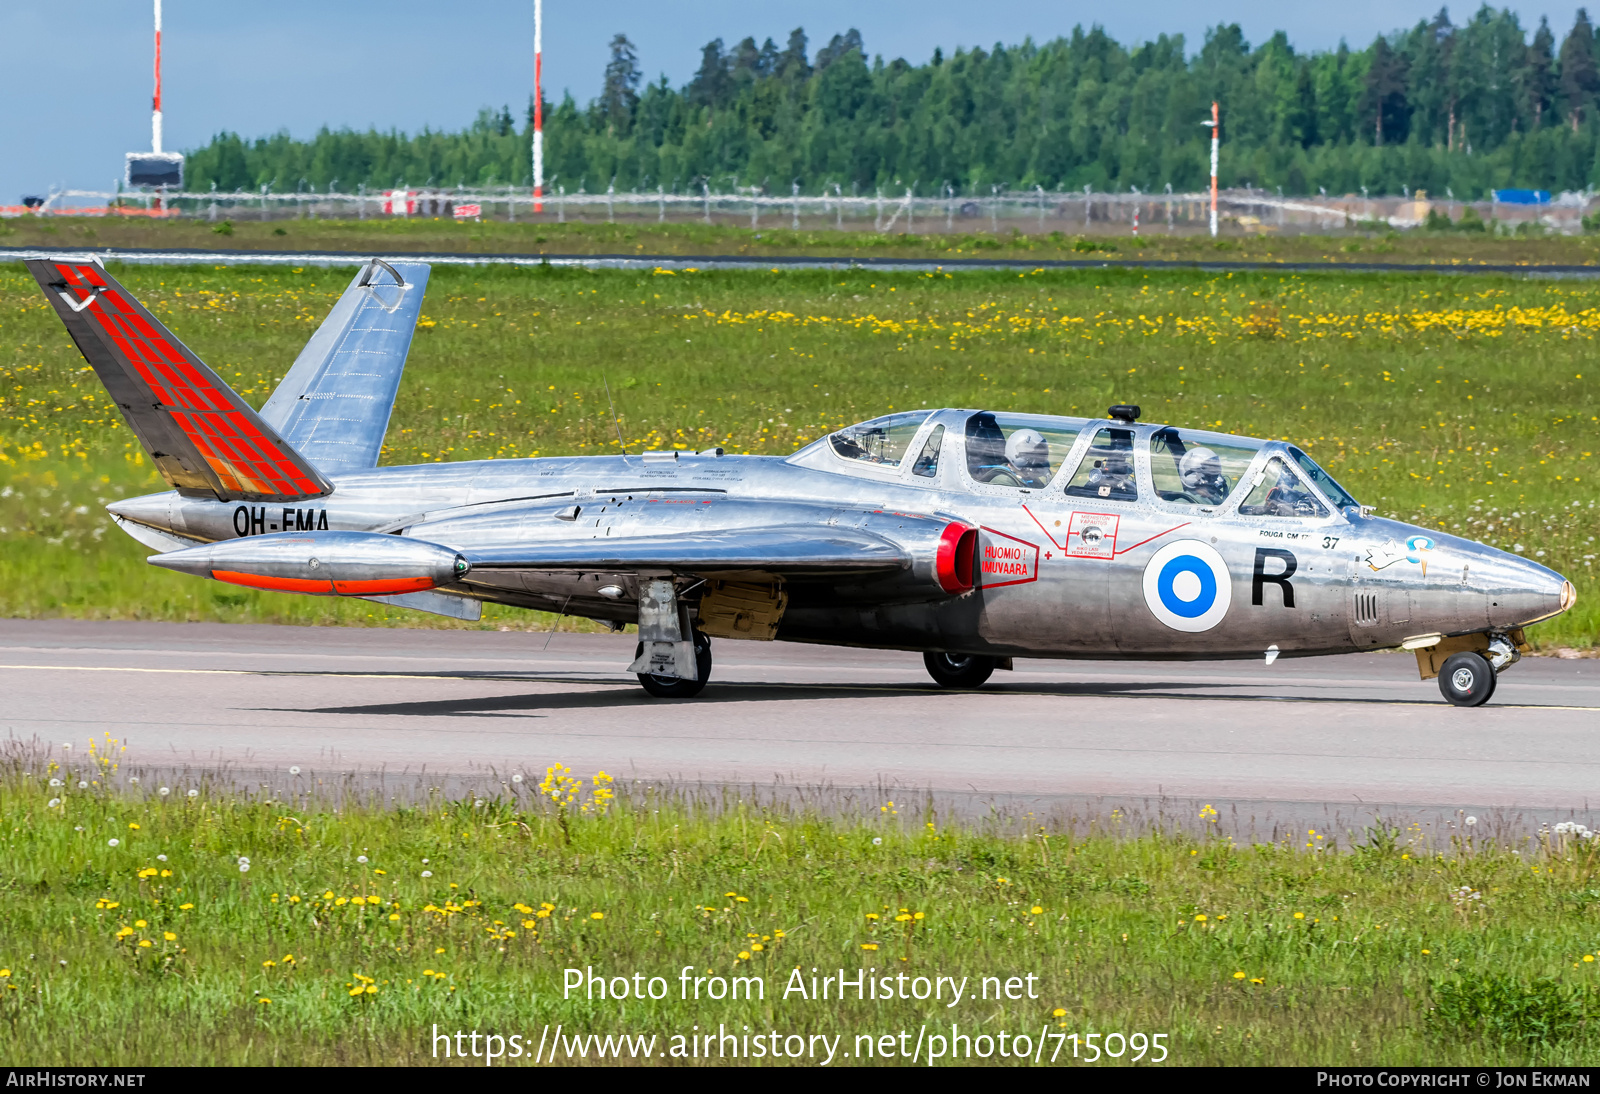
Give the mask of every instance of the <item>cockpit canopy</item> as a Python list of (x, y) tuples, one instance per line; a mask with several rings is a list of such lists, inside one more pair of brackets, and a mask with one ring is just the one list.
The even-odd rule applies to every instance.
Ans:
[[(962, 472), (948, 483), (985, 493), (1050, 490), (1091, 501), (1154, 502), (1167, 507), (1193, 507), (1209, 512), (1232, 503), (1240, 515), (1317, 518), (1359, 503), (1299, 447), (1249, 438), (1169, 426), (991, 411), (916, 411), (891, 414), (841, 429), (818, 444), (860, 470), (934, 481), (958, 463)], [(1148, 477), (1142, 477), (1140, 463), (1148, 455)]]

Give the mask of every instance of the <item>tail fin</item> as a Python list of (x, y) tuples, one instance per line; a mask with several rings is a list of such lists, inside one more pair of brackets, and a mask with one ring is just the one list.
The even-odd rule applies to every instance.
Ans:
[(288, 374), (263, 406), (261, 416), (319, 468), (331, 475), (376, 468), (431, 267), (425, 263), (406, 262), (391, 264), (374, 258), (359, 272), (299, 356)]
[(28, 260), (26, 265), (43, 289), (86, 360), (91, 365), (159, 471), (170, 485), (187, 493), (211, 493), (221, 500), (292, 501), (327, 495), (333, 486), (253, 411), (250, 406), (95, 261)]

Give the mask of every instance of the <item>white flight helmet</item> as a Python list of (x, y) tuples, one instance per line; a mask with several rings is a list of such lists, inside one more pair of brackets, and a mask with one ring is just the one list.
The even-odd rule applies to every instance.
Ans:
[(1047, 442), (1039, 431), (1029, 428), (1023, 428), (1015, 431), (1007, 438), (1005, 451), (1007, 460), (1014, 466), (1020, 468), (1049, 468), (1049, 451)]
[(1222, 473), (1222, 467), (1220, 459), (1214, 451), (1205, 447), (1194, 447), (1185, 452), (1179, 464), (1180, 479), (1185, 487), (1191, 489), (1218, 484)]

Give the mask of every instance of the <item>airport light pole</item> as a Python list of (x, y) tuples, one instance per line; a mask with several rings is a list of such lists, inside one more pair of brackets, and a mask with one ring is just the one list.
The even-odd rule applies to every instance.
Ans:
[[(154, 0), (154, 84), (152, 104), (152, 152), (159, 156), (163, 151), (163, 123), (161, 67), (162, 7), (162, 0)], [(154, 208), (162, 209), (162, 196), (159, 191), (154, 200)]]
[(543, 167), (542, 128), (542, 0), (534, 0), (534, 23), (535, 83), (532, 154), (533, 189), (534, 195), (534, 213), (542, 213)]
[(1218, 232), (1218, 170), (1220, 127), (1219, 104), (1215, 100), (1212, 105), (1212, 118), (1200, 124), (1211, 128), (1210, 169), (1211, 176), (1209, 228), (1211, 237), (1216, 237)]

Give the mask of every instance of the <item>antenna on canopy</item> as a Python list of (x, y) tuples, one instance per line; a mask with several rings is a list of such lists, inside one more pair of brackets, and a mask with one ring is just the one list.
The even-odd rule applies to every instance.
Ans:
[(623, 455), (627, 455), (625, 445), (620, 428), (620, 422), (618, 418), (609, 388), (608, 382), (604, 374), (602, 378), (607, 395), (610, 408), (617, 434), (620, 448)]

